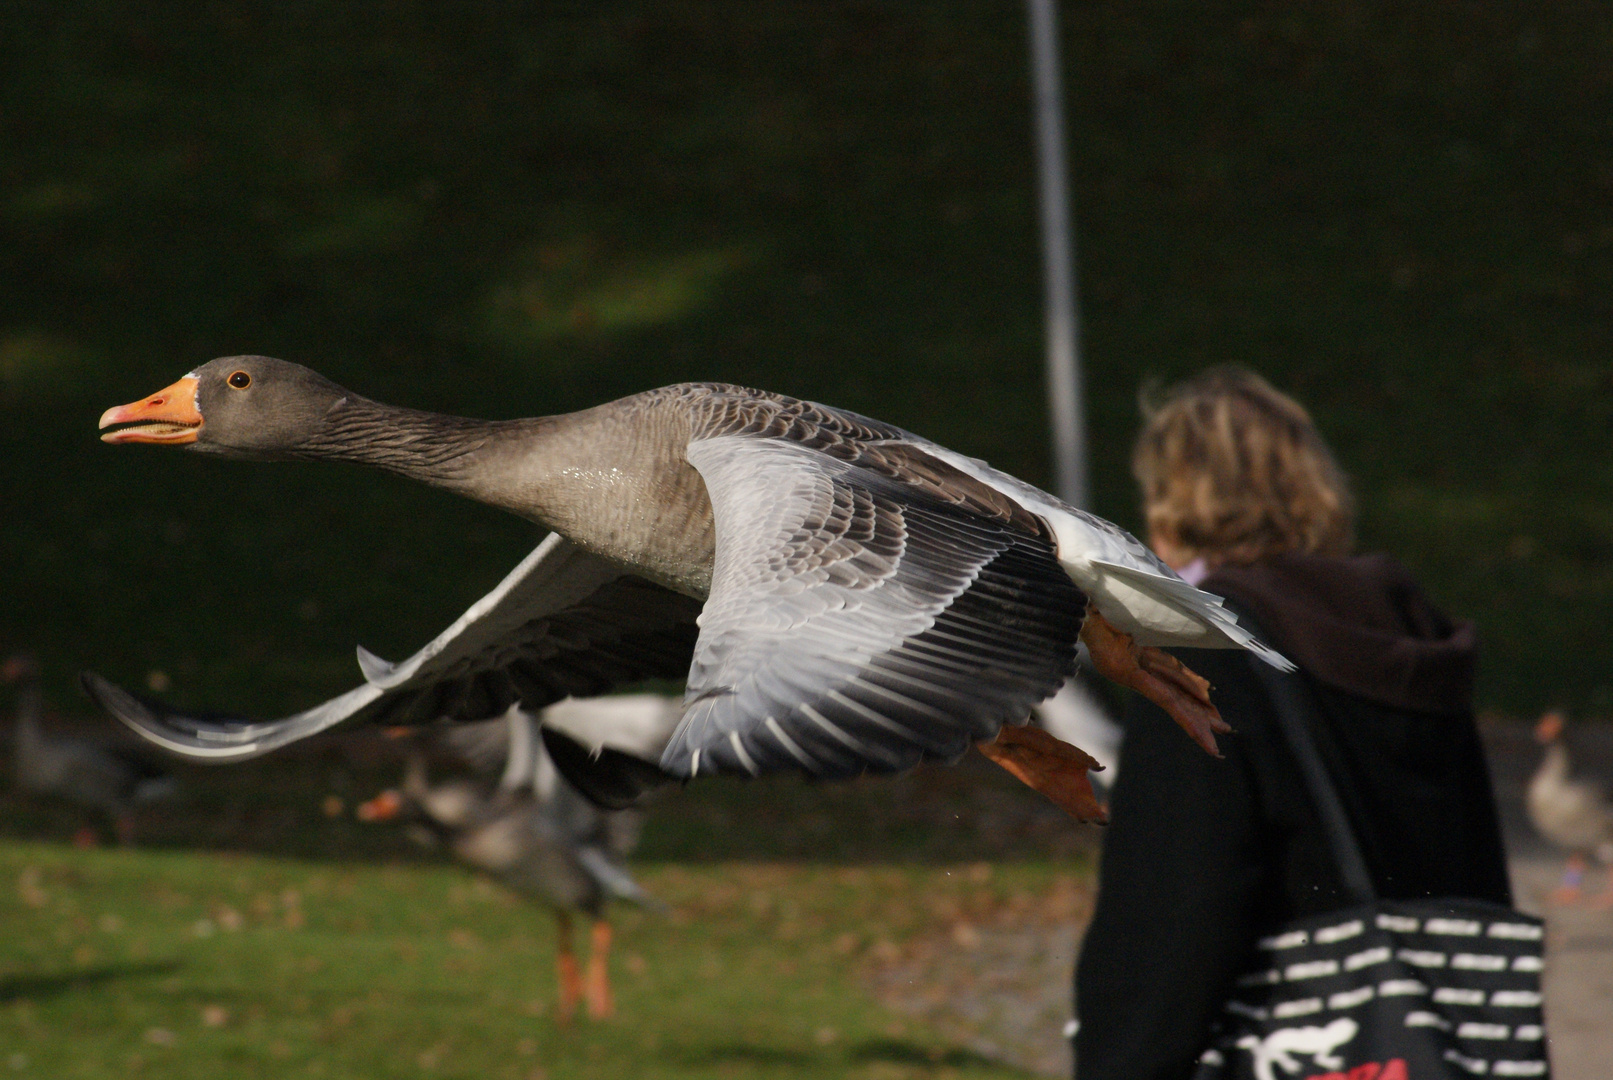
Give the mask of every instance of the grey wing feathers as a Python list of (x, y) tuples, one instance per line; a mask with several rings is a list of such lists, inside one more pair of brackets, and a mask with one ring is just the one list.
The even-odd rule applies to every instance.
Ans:
[(1019, 723), (1071, 673), (1086, 599), (1061, 569), (1047, 540), (930, 497), (887, 476), (782, 440), (727, 436), (692, 442), (687, 456), (704, 478), (716, 512), (716, 569), (686, 692), (684, 717), (660, 765), (674, 775), (802, 769), (826, 777), (903, 770), (925, 758), (956, 759), (975, 741), (993, 737), (1003, 723)]
[(620, 566), (581, 550), (553, 533), (514, 572), (435, 640), (404, 662), (389, 665), (365, 653), (360, 659), (368, 682), (390, 692), (385, 723), (423, 723), (440, 717), (479, 718), (497, 715), (518, 699), (532, 710), (569, 696), (595, 696), (625, 682), (654, 677), (681, 678), (692, 648), (699, 602), (634, 576), (624, 576)]
[(547, 614), (564, 609), (587, 598), (602, 585), (623, 574), (619, 567), (579, 550), (557, 534), (550, 534), (489, 593), (480, 599), (443, 632), (407, 660), (389, 664), (360, 647), (358, 651), (359, 664), (367, 682), (392, 691), (423, 680), (474, 657), (490, 646), (516, 635), (536, 614)]
[(86, 673), (84, 685), (101, 706), (146, 738), (180, 755), (206, 761), (227, 762), (255, 757), (359, 715), (378, 724), (419, 725), (442, 719), (465, 721), (497, 717), (516, 702), (534, 710), (566, 697), (599, 695), (621, 684), (649, 678), (681, 678), (694, 647), (699, 602), (649, 582), (551, 535), (488, 595), (477, 602), (443, 634), (407, 660), (394, 665), (360, 653), (367, 683), (300, 714), (267, 722), (187, 716), (138, 699), (100, 677)]
[(618, 864), (609, 854), (595, 847), (580, 847), (575, 850), (577, 860), (600, 887), (611, 897), (626, 900), (654, 910), (666, 911), (666, 905), (645, 890), (631, 875), (626, 868)]
[[(710, 386), (694, 430), (697, 443), (736, 436), (751, 444), (787, 444), (813, 452), (826, 460), (850, 464), (867, 474), (897, 481), (908, 497), (922, 497), (1017, 527), (1020, 531), (1046, 535), (1046, 524), (1023, 502), (982, 481), (958, 462), (993, 470), (903, 430), (857, 414), (807, 401), (730, 386)], [(1016, 480), (1011, 482), (1032, 493), (1036, 490)]]
[(329, 728), (353, 716), (378, 699), (383, 691), (366, 684), (301, 713), (273, 721), (261, 722), (189, 716), (140, 699), (91, 671), (80, 677), (85, 690), (97, 704), (152, 743), (181, 756), (207, 762), (233, 762), (256, 757)]

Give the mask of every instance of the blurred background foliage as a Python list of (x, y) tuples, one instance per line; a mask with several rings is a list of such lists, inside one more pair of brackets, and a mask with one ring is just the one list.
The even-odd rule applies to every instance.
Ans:
[[(1026, 41), (1021, 3), (673, 1), (538, 5), (242, 3), (224, 5), (8, 4), (0, 7), (0, 585), (0, 646), (39, 649), (63, 704), (72, 672), (89, 665), (192, 704), (266, 711), (299, 708), (354, 681), (353, 641), (395, 658), (426, 640), (501, 576), (538, 537), (527, 523), (377, 474), (324, 466), (249, 465), (97, 443), (95, 418), (217, 355), (262, 352), (308, 363), (366, 396), (485, 417), (566, 411), (676, 380), (715, 379), (761, 386), (878, 415), (1041, 484), (1049, 481)], [(1362, 546), (1390, 551), (1412, 566), (1446, 607), (1481, 624), (1484, 704), (1520, 712), (1554, 703), (1613, 713), (1613, 479), (1609, 285), (1613, 267), (1613, 10), (1590, 4), (1190, 3), (1092, 0), (1063, 10), (1097, 511), (1135, 528), (1137, 503), (1126, 466), (1139, 384), (1227, 361), (1249, 364), (1310, 405), (1360, 487)]]

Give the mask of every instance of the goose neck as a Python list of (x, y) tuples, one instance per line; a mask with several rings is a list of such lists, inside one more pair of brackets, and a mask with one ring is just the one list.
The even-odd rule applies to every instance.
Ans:
[(561, 534), (585, 550), (619, 562), (651, 580), (702, 598), (709, 586), (714, 545), (710, 504), (702, 480), (683, 455), (690, 436), (687, 419), (674, 411), (613, 403), (576, 413), (503, 421), (478, 420), (388, 406), (354, 396), (340, 399), (296, 450), (296, 456), (357, 462), (381, 468), (517, 514)]
[(1560, 741), (1554, 741), (1547, 745), (1543, 761), (1537, 775), (1543, 780), (1549, 782), (1561, 781), (1567, 778), (1569, 771), (1569, 766), (1567, 750)]
[(330, 407), (320, 424), (298, 445), (295, 456), (366, 464), (414, 479), (443, 486), (455, 486), (474, 473), (475, 462), (488, 445), (496, 439), (500, 422), (472, 419), (393, 406), (350, 395)]
[(591, 501), (585, 480), (599, 471), (596, 424), (587, 413), (511, 420), (486, 420), (408, 409), (350, 395), (338, 400), (293, 451), (296, 457), (350, 462), (372, 466), (519, 514), (550, 528), (563, 528), (571, 515)]

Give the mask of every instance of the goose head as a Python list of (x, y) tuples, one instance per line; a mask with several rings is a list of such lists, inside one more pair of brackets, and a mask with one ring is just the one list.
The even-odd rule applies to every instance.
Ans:
[(1534, 736), (1536, 741), (1544, 745), (1550, 745), (1556, 742), (1562, 734), (1565, 722), (1563, 715), (1555, 710), (1545, 714), (1537, 723), (1534, 730)]
[(460, 829), (473, 824), (486, 803), (473, 785), (460, 781), (451, 781), (431, 786), (427, 779), (425, 754), (418, 748), (408, 753), (403, 781), (399, 788), (387, 790), (356, 808), (358, 820), (370, 823), (403, 820), (426, 824), (445, 831)]
[(350, 396), (346, 390), (310, 369), (294, 363), (263, 356), (233, 356), (214, 359), (146, 398), (105, 411), (99, 421), (103, 442), (173, 445), (235, 457), (271, 458), (292, 456), (321, 430), (332, 411), (340, 407)]

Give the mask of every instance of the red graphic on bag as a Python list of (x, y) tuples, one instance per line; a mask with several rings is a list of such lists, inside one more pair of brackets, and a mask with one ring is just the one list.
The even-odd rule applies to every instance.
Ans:
[(1404, 1059), (1396, 1058), (1385, 1063), (1369, 1062), (1353, 1067), (1346, 1072), (1337, 1071), (1311, 1075), (1305, 1080), (1408, 1080), (1407, 1066)]

